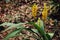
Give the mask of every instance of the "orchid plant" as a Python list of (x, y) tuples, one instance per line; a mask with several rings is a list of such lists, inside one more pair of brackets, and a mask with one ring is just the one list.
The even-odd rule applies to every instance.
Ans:
[[(48, 12), (49, 8), (48, 10), (45, 2), (44, 4), (44, 8), (42, 14), (42, 18), (44, 20), (41, 20), (39, 17), (37, 21), (38, 22), (29, 22), (26, 24), (30, 24), (34, 26), (36, 28), (34, 30), (27, 28), (26, 28), (22, 25), (27, 23), (20, 23), (16, 24), (12, 23), (8, 23), (6, 22), (0, 25), (1, 26), (6, 26), (4, 25), (8, 26), (8, 28), (4, 30), (4, 32), (13, 28), (13, 27), (17, 29), (8, 34), (7, 35), (3, 40), (7, 40), (12, 37), (20, 35), (19, 33), (24, 29), (25, 29), (34, 33), (38, 34), (42, 36), (42, 39), (40, 37), (39, 40), (52, 40), (50, 39), (53, 37), (54, 33), (46, 33), (44, 27), (44, 21), (42, 21), (48, 19), (47, 18), (48, 16)], [(38, 8), (36, 4), (34, 3), (32, 7), (32, 15), (35, 19), (37, 15), (37, 12)]]

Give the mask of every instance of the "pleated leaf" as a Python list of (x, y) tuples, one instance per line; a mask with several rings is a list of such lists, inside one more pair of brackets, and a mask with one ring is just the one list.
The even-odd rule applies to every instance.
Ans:
[(3, 40), (7, 40), (12, 37), (16, 36), (17, 34), (23, 30), (23, 28), (21, 29), (17, 29), (7, 35)]
[(48, 40), (48, 39), (44, 30), (44, 25), (42, 19), (41, 21), (39, 17), (37, 24), (36, 22), (36, 25), (34, 22), (30, 22), (30, 24), (34, 25), (34, 26), (38, 31), (40, 33), (44, 40)]
[(5, 25), (9, 27), (3, 31), (6, 31), (10, 29), (15, 28), (19, 29), (20, 28), (24, 28), (22, 24), (25, 24), (23, 23), (14, 24), (12, 23), (5, 23), (1, 24), (1, 26), (5, 26)]

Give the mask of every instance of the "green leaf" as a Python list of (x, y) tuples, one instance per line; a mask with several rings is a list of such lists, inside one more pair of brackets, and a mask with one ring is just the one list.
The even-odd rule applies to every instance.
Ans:
[(36, 38), (38, 40), (42, 39), (40, 38), (38, 30), (36, 29), (25, 28), (25, 30), (27, 30), (32, 33), (37, 34), (33, 37)]
[(24, 28), (27, 30), (34, 33), (39, 33), (37, 29), (36, 29)]
[(39, 17), (36, 24), (36, 26), (37, 24), (39, 28), (40, 27), (43, 31), (44, 29), (44, 23), (43, 22)]
[(51, 40), (51, 38), (49, 34), (46, 34), (47, 38), (50, 40)]
[[(45, 33), (44, 28), (43, 21), (42, 21), (39, 19), (36, 25), (34, 22), (30, 22), (28, 23), (34, 25), (34, 27), (38, 30), (40, 34), (44, 35)], [(40, 20), (40, 21), (39, 22), (39, 20)]]
[(6, 25), (9, 26), (14, 25), (16, 24), (6, 22), (0, 25), (0, 26), (4, 26)]
[(49, 40), (51, 40), (54, 34), (55, 33), (47, 33), (46, 36), (47, 36)]
[(49, 34), (51, 39), (54, 35), (54, 33), (48, 33), (48, 36)]
[(31, 29), (33, 32), (38, 33), (39, 33), (37, 29)]
[(7, 35), (3, 40), (7, 40), (12, 37), (17, 36), (15, 35), (23, 30), (23, 28), (21, 29), (17, 29)]
[(39, 24), (42, 26), (39, 26), (33, 22), (28, 22), (33, 25), (34, 25), (34, 26), (38, 31), (40, 33), (44, 40), (48, 40), (48, 37), (47, 39), (46, 34), (44, 30), (44, 26), (41, 25), (42, 23)]
[(9, 27), (3, 31), (6, 31), (10, 29), (15, 28), (19, 29), (20, 28), (24, 28), (22, 24), (23, 24), (25, 23), (20, 23), (16, 24), (10, 23), (4, 22), (6, 23), (1, 24), (1, 26), (5, 26), (5, 25)]

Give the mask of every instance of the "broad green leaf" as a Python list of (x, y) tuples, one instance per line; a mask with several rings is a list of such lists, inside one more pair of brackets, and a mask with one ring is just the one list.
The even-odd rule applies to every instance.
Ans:
[(36, 29), (24, 28), (27, 30), (34, 33), (39, 33), (37, 29)]
[(25, 30), (27, 30), (32, 33), (37, 34), (33, 37), (36, 38), (38, 40), (42, 39), (39, 37), (39, 33), (37, 29), (35, 29), (25, 28)]
[(25, 24), (23, 23), (14, 24), (12, 23), (4, 23), (0, 25), (4, 26), (5, 26), (5, 25), (9, 27), (3, 31), (6, 31), (10, 29), (15, 28), (19, 29), (20, 28), (24, 28), (22, 24)]
[(45, 26), (39, 26), (33, 22), (30, 22), (30, 24), (34, 25), (34, 26), (38, 31), (44, 39), (44, 40), (48, 40), (48, 37), (47, 39), (46, 34), (43, 27)]
[(16, 24), (6, 22), (0, 25), (0, 26), (4, 26), (6, 25), (9, 26), (14, 25)]
[(33, 32), (38, 33), (39, 33), (37, 29), (31, 29)]
[(12, 37), (17, 36), (15, 35), (23, 30), (23, 28), (21, 29), (17, 29), (7, 35), (3, 40), (7, 40)]
[(55, 33), (47, 33), (46, 36), (47, 36), (49, 40), (51, 40), (54, 34)]
[[(12, 26), (15, 25), (16, 26), (16, 24), (7, 22), (4, 23), (0, 25), (1, 26), (6, 26), (4, 25), (8, 26)], [(18, 23), (17, 25), (20, 25), (25, 23)]]
[(46, 34), (47, 38), (50, 40), (51, 40), (51, 38), (49, 34)]
[(43, 31), (44, 29), (44, 23), (43, 22), (39, 17), (36, 23), (36, 26), (37, 24), (39, 28), (40, 27)]
[(48, 36), (49, 34), (51, 39), (54, 35), (54, 33), (48, 33)]

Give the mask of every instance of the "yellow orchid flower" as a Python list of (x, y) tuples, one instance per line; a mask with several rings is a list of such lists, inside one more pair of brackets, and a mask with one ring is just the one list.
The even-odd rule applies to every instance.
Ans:
[(37, 14), (38, 7), (37, 6), (35, 2), (32, 7), (32, 16), (35, 18)]
[(44, 8), (42, 12), (42, 18), (45, 22), (46, 21), (48, 14), (48, 10), (51, 9), (47, 7), (47, 3), (44, 3)]

